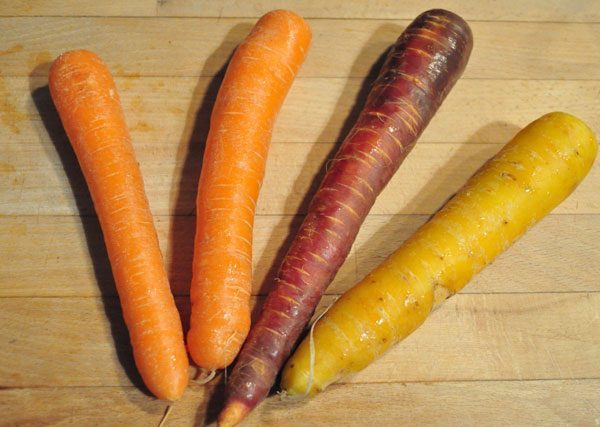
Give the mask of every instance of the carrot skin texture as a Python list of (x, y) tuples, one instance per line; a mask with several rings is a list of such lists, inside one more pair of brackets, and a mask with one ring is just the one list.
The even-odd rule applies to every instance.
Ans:
[[(493, 158), (482, 167), (450, 201), (385, 261), (339, 299), (314, 327), (314, 373), (310, 394), (314, 394), (346, 375), (361, 370), (393, 345), (407, 336), (426, 320), (431, 311), (465, 286), (472, 277), (568, 196), (588, 173), (597, 154), (597, 143), (592, 131), (579, 119), (564, 113), (550, 113), (533, 122), (525, 128)], [(282, 378), (282, 387), (289, 396), (303, 394), (307, 391), (310, 365), (310, 341), (306, 338), (287, 362)]]
[(226, 417), (227, 405), (238, 401), (251, 409), (265, 398), (285, 360), (289, 355), (321, 297), (347, 256), (359, 228), (379, 194), (398, 168), (466, 66), (472, 47), (472, 34), (467, 24), (455, 14), (441, 10), (432, 10), (422, 14), (404, 31), (389, 54), (370, 93), (363, 110), (332, 161), (322, 182), (309, 207), (307, 215), (280, 268), (274, 288), (268, 296), (259, 318), (252, 328), (227, 385), (227, 401), (223, 417)]
[(50, 69), (49, 84), (51, 95), (85, 177), (103, 233), (106, 246), (122, 307), (123, 315), (128, 328), (136, 365), (146, 385), (153, 394), (161, 399), (175, 400), (183, 394), (188, 380), (188, 361), (180, 318), (170, 288), (148, 202), (145, 194), (142, 176), (138, 166), (115, 84), (109, 70), (99, 57), (91, 52), (82, 50), (67, 52), (58, 57)]
[(215, 370), (227, 367), (237, 355), (250, 327), (250, 300), (252, 276), (252, 238), (255, 207), (265, 171), (265, 165), (275, 118), (307, 53), (311, 38), (310, 27), (300, 16), (286, 10), (277, 10), (268, 13), (259, 20), (249, 35), (236, 50), (229, 64), (213, 108), (200, 179), (196, 207), (197, 218), (192, 280), (190, 293), (192, 306), (187, 343), (192, 359), (202, 368)]

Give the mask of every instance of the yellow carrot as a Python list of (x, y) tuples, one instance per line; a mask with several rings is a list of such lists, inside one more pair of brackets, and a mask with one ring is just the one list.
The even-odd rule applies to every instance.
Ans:
[(506, 249), (531, 226), (540, 220), (567, 197), (588, 173), (596, 155), (597, 143), (593, 132), (579, 119), (564, 113), (549, 113), (527, 126), (493, 158), (485, 164), (449, 202), (384, 262), (340, 298), (314, 327), (313, 369), (311, 369), (311, 339), (305, 339), (284, 368), (281, 387), (289, 395), (319, 392), (345, 375), (361, 370), (393, 345), (407, 336), (423, 323), (433, 309), (464, 287), (470, 278)]

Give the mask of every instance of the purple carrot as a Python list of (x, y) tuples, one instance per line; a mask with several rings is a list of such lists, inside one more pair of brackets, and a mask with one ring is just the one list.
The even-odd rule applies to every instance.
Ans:
[(314, 311), (323, 293), (346, 258), (360, 227), (377, 197), (410, 151), (438, 108), (465, 68), (472, 48), (472, 34), (470, 28), (462, 18), (446, 10), (430, 10), (420, 15), (401, 35), (389, 53), (377, 79), (374, 83), (363, 110), (332, 161), (321, 184), (310, 205), (305, 219), (281, 265), (274, 287), (268, 296), (259, 318), (252, 328), (235, 365), (226, 387), (226, 404), (219, 417), (219, 424), (224, 426), (235, 425), (266, 397), (280, 370)]

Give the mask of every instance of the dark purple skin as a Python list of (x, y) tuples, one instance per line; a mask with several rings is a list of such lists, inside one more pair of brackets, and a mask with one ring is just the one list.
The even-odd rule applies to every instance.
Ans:
[(394, 174), (448, 93), (465, 69), (472, 47), (472, 34), (470, 28), (462, 18), (446, 10), (430, 10), (417, 17), (399, 38), (391, 50), (369, 95), (363, 110), (337, 153), (309, 207), (307, 215), (280, 268), (274, 288), (268, 296), (259, 318), (252, 328), (235, 365), (226, 387), (226, 405), (236, 401), (251, 409), (264, 399), (273, 385), (277, 375), (299, 338), (325, 290), (346, 258), (361, 225), (378, 195)]

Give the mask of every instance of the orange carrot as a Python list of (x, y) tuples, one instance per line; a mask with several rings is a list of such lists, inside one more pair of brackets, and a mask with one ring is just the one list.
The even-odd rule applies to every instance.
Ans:
[(51, 95), (81, 167), (90, 191), (103, 233), (124, 316), (129, 332), (136, 365), (146, 385), (158, 398), (174, 400), (182, 395), (188, 380), (188, 360), (184, 344), (181, 322), (171, 292), (144, 188), (142, 177), (136, 160), (115, 84), (109, 70), (99, 57), (92, 52), (80, 50), (65, 53), (57, 58), (50, 69), (49, 84)]
[(255, 206), (264, 175), (266, 159), (274, 121), (309, 47), (311, 36), (309, 25), (300, 17), (289, 11), (277, 10), (268, 13), (259, 20), (249, 35), (237, 49), (228, 66), (213, 109), (209, 134), (207, 139), (197, 198), (197, 216), (193, 273), (190, 293), (192, 306), (190, 328), (187, 338), (188, 348), (192, 358), (200, 367), (213, 370), (227, 367), (236, 356), (248, 332), (250, 324), (250, 298), (252, 275), (252, 240)]

